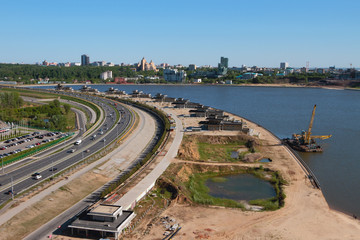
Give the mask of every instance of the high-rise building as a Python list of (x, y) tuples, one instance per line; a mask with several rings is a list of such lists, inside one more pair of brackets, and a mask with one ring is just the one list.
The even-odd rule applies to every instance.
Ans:
[(221, 58), (220, 64), (225, 67), (228, 68), (228, 58), (222, 57)]
[(285, 69), (289, 67), (289, 63), (285, 62), (281, 62), (280, 64), (280, 68), (283, 69)]
[(227, 73), (228, 67), (228, 58), (222, 57), (221, 56), (220, 63), (218, 65), (218, 70), (217, 74), (220, 75), (225, 75)]
[(84, 54), (81, 56), (81, 66), (85, 66), (90, 64), (90, 60), (88, 55)]

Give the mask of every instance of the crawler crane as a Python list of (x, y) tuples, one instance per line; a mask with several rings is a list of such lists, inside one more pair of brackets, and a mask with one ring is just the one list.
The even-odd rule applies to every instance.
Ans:
[(311, 135), (312, 128), (315, 114), (316, 106), (315, 104), (314, 106), (309, 126), (308, 131), (303, 130), (301, 134), (293, 134), (292, 140), (288, 138), (283, 140), (286, 143), (291, 147), (296, 150), (304, 152), (321, 152), (323, 151), (321, 146), (316, 144), (315, 138), (316, 139), (327, 139), (331, 137), (333, 135)]

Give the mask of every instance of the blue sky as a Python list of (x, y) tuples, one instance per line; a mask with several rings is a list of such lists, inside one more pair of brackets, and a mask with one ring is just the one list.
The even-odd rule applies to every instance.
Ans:
[(107, 0), (99, 1), (85, 0), (42, 1), (14, 0), (10, 1), (0, 0), (1, 6), (0, 62), (15, 62), (34, 63), (43, 60), (61, 62), (80, 62), (80, 54), (87, 53), (90, 57), (90, 61), (110, 61), (116, 63), (136, 63), (144, 56), (148, 60), (152, 60), (157, 64), (164, 62), (175, 64), (217, 65), (221, 56), (229, 57), (229, 66), (241, 66), (239, 65), (277, 67), (281, 61), (288, 61), (292, 67), (303, 67), (308, 60), (311, 67), (327, 67), (331, 65), (338, 67), (349, 67), (351, 62), (354, 67), (360, 67), (360, 30), (360, 1), (356, 0), (311, 0), (296, 1), (286, 0), (257, 0), (252, 1), (234, 0), (215, 1), (211, 0), (174, 1), (164, 0)]

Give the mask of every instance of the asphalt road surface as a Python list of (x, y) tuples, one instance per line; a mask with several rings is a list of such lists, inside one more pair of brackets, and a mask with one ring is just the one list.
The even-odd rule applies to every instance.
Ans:
[[(58, 172), (82, 160), (112, 142), (120, 134), (124, 131), (132, 119), (132, 115), (128, 109), (117, 103), (116, 110), (112, 102), (109, 100), (97, 97), (73, 93), (67, 93), (67, 94), (88, 100), (100, 106), (104, 111), (105, 119), (100, 126), (101, 132), (97, 130), (85, 137), (79, 137), (73, 141), (74, 142), (79, 139), (83, 141), (78, 145), (72, 145), (58, 152), (29, 163), (24, 166), (1, 175), (0, 176), (0, 205), (12, 197), (8, 192), (12, 187), (15, 194), (20, 192), (36, 184), (40, 181), (49, 177), (54, 173)], [(32, 175), (35, 173), (38, 173), (43, 177), (37, 181)], [(82, 136), (85, 130), (85, 127), (81, 127), (79, 136)], [(119, 111), (121, 119), (117, 120), (115, 111)], [(79, 123), (85, 123), (84, 119), (80, 119)], [(98, 136), (93, 140), (92, 140), (95, 133)], [(69, 149), (74, 149), (73, 153), (69, 152)], [(55, 169), (57, 171), (51, 171)]]

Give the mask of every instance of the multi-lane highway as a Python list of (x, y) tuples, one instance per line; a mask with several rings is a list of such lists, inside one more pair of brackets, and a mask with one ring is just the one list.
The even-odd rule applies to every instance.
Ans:
[[(80, 133), (76, 139), (60, 151), (41, 158), (35, 161), (29, 163), (16, 169), (6, 172), (0, 175), (0, 205), (12, 197), (7, 193), (12, 187), (15, 194), (20, 192), (36, 184), (40, 181), (49, 177), (53, 174), (69, 167), (96, 152), (110, 143), (118, 137), (133, 121), (133, 116), (129, 110), (122, 105), (118, 104), (116, 106), (109, 100), (93, 96), (71, 93), (67, 93), (67, 95), (75, 96), (93, 102), (102, 108), (104, 112), (104, 119), (99, 128), (84, 136), (85, 131), (85, 127), (80, 128)], [(41, 174), (42, 178), (37, 180), (32, 175), (35, 173)], [(75, 141), (81, 139), (81, 143), (78, 145), (74, 145)], [(68, 151), (72, 149), (75, 151)]]

